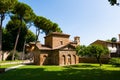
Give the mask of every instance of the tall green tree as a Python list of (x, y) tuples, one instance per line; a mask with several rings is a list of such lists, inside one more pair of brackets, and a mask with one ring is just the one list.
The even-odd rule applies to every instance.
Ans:
[(92, 45), (88, 46), (89, 53), (88, 54), (96, 58), (98, 62), (100, 65), (101, 66), (102, 65), (101, 60), (101, 56), (109, 53), (109, 51), (107, 47), (103, 47), (102, 45)]
[[(15, 25), (19, 23), (12, 23), (12, 24), (10, 23), (6, 25), (8, 26), (2, 30), (3, 32), (2, 31), (3, 37), (2, 41), (3, 47), (3, 51), (9, 51), (13, 50), (14, 44), (16, 37), (13, 35), (16, 35), (19, 27), (18, 26), (14, 26)], [(26, 27), (24, 26), (22, 26), (22, 27), (19, 39), (17, 48), (15, 49), (18, 51), (23, 51), (24, 41), (26, 38), (26, 43), (32, 42), (35, 41), (36, 37), (34, 33), (31, 31), (30, 30), (26, 31)], [(22, 56), (23, 58), (24, 60), (24, 55)], [(27, 34), (24, 33), (28, 32), (27, 33)], [(11, 61), (11, 58), (10, 59)], [(13, 24), (13, 26), (12, 25)]]
[(91, 45), (87, 46), (87, 47), (83, 45), (84, 46), (78, 46), (76, 47), (77, 53), (78, 55), (83, 56), (91, 56), (95, 57), (98, 62), (100, 65), (101, 66), (102, 65), (101, 60), (101, 56), (109, 53), (109, 52), (108, 48), (104, 47), (101, 45)]
[[(12, 16), (11, 19), (6, 26), (6, 29), (9, 34), (11, 34), (12, 40), (11, 42), (14, 46), (15, 44), (16, 38), (20, 25), (21, 27), (21, 22), (17, 16)], [(18, 46), (15, 48), (19, 51), (22, 51), (23, 45), (25, 40), (25, 36), (27, 33), (27, 28), (25, 22), (22, 22), (22, 25), (19, 38), (18, 41)], [(13, 46), (12, 45), (13, 48), (12, 49), (15, 47)], [(4, 36), (3, 35), (3, 37), (4, 37)]]
[(24, 3), (19, 2), (19, 3), (16, 4), (14, 8), (14, 12), (13, 12), (16, 16), (17, 14), (17, 18), (18, 17), (20, 21), (20, 25), (21, 25), (19, 28), (16, 39), (15, 43), (14, 50), (12, 58), (13, 61), (14, 59), (14, 53), (16, 50), (17, 45), (20, 33), (22, 26), (22, 22), (25, 21), (31, 21), (31, 18), (33, 11), (31, 8), (31, 7)]
[[(2, 42), (3, 46), (3, 50), (12, 50), (14, 47), (14, 43), (15, 45), (14, 41), (15, 42), (18, 30), (20, 26), (20, 20), (16, 17), (18, 16), (12, 16), (11, 19), (6, 26), (7, 27), (3, 29), (3, 42), (2, 40), (3, 44)], [(22, 26), (19, 39), (17, 48), (15, 49), (18, 51), (22, 51), (23, 49), (23, 45), (26, 38), (27, 43), (34, 41), (35, 41), (35, 35), (32, 31), (28, 30), (27, 29), (25, 22), (24, 23), (23, 21)]]
[(88, 51), (86, 46), (84, 45), (79, 45), (76, 47), (77, 55), (82, 56), (88, 55)]
[(13, 12), (13, 9), (15, 5), (18, 1), (19, 0), (0, 0), (0, 53), (2, 53), (2, 27), (3, 21), (5, 18), (5, 14), (10, 13), (12, 10)]

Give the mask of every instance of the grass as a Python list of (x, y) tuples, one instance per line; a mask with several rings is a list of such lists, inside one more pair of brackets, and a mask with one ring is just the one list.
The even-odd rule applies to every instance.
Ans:
[(0, 63), (6, 63), (17, 62), (22, 62), (22, 60), (17, 60), (13, 61), (7, 60), (9, 61), (0, 61)]
[(20, 65), (18, 64), (8, 64), (6, 65), (0, 65), (0, 68), (9, 68), (10, 67)]
[(21, 61), (22, 63), (22, 60), (16, 60), (14, 61), (0, 61), (0, 68), (6, 68), (19, 65)]
[(115, 67), (111, 65), (105, 64), (101, 67), (100, 68), (99, 64), (93, 64), (81, 63), (77, 65), (67, 66), (40, 66), (30, 65), (24, 66), (20, 68), (6, 72), (7, 73), (0, 74), (0, 80), (120, 80), (120, 67)]

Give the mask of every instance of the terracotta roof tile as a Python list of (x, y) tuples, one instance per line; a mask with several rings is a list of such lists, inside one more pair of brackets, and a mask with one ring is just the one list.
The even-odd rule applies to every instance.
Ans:
[(51, 48), (47, 46), (43, 45), (37, 44), (35, 45), (37, 46), (39, 50), (51, 50)]
[(67, 34), (66, 34), (58, 32), (53, 32), (49, 34), (45, 37), (49, 36), (54, 35), (66, 36), (70, 37), (69, 36), (71, 35)]
[(120, 44), (120, 42), (112, 42), (100, 40), (97, 40), (92, 43), (92, 44), (96, 42), (100, 42), (107, 43), (119, 44)]
[(72, 45), (73, 43), (70, 42), (70, 43), (63, 45), (53, 48), (48, 47), (48, 46), (37, 44), (35, 45), (37, 46), (39, 50), (53, 50), (60, 49), (68, 45), (70, 45), (74, 47), (76, 46)]

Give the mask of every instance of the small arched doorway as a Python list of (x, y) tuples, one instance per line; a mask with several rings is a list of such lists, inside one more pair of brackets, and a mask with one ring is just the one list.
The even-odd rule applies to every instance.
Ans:
[(62, 65), (66, 65), (66, 62), (65, 55), (62, 55)]
[(76, 64), (76, 57), (77, 56), (73, 55), (73, 64)]
[(68, 62), (67, 62), (69, 66), (71, 63), (71, 55), (69, 55), (67, 56)]
[(47, 57), (45, 54), (43, 57), (43, 65), (44, 65), (48, 64)]

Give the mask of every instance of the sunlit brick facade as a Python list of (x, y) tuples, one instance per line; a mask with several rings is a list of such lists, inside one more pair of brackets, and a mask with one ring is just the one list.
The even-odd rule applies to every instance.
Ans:
[(34, 43), (30, 43), (28, 49), (27, 47), (28, 51), (31, 51), (34, 55), (34, 63), (38, 65), (61, 65), (59, 66), (70, 65), (77, 64), (79, 63), (79, 59), (77, 55), (76, 56), (76, 52), (75, 47), (80, 44), (80, 39), (79, 37), (75, 37), (74, 41), (70, 41), (69, 39), (70, 35), (56, 32), (54, 32), (50, 34), (45, 37), (45, 44), (43, 45), (39, 43), (41, 42), (37, 42), (36, 45)]

